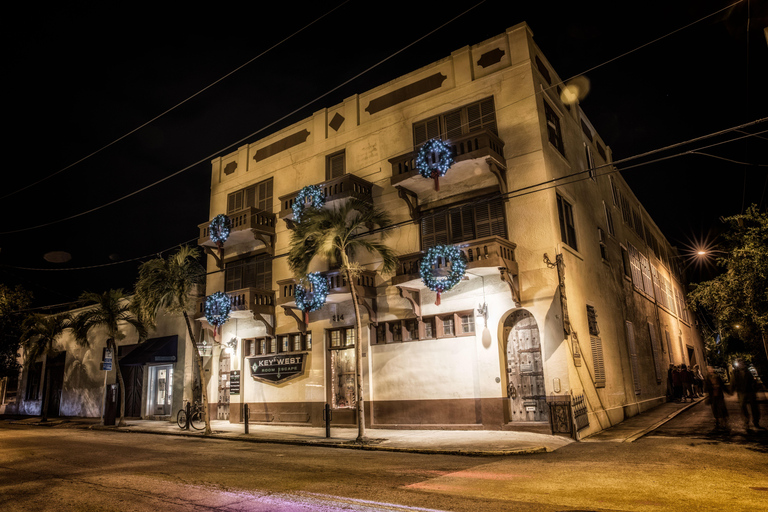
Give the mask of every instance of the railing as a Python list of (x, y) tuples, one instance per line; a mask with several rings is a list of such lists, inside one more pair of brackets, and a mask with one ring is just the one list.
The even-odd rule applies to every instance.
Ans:
[[(327, 280), (329, 289), (329, 295), (336, 294), (351, 293), (344, 272), (340, 270), (331, 270), (320, 273)], [(359, 294), (364, 297), (376, 297), (376, 272), (371, 270), (363, 270), (356, 278), (356, 288)], [(295, 290), (297, 283), (296, 279), (278, 281), (278, 285), (280, 292), (278, 300), (278, 304), (283, 304), (294, 301), (295, 295)]]
[[(490, 131), (483, 130), (447, 140), (446, 143), (451, 146), (455, 162), (488, 156), (492, 156), (500, 162), (504, 162), (503, 153), (504, 142), (496, 135)], [(392, 175), (391, 182), (394, 184), (418, 174), (415, 163), (418, 150), (398, 156), (389, 160), (392, 165)]]
[[(271, 235), (275, 235), (275, 230), (276, 214), (264, 211), (254, 207), (247, 207), (228, 215), (230, 219), (230, 230), (233, 232), (244, 230), (253, 230)], [(199, 224), (200, 231), (199, 246), (210, 241), (209, 227), (210, 222)]]
[[(373, 185), (369, 182), (352, 174), (347, 174), (318, 184), (322, 191), (326, 203), (330, 201), (352, 197), (371, 203), (372, 201), (372, 189)], [(280, 215), (281, 219), (294, 213), (292, 209), (299, 191), (298, 190), (290, 194), (280, 197), (282, 208)]]
[[(490, 267), (502, 267), (517, 272), (517, 265), (515, 258), (515, 244), (501, 237), (495, 236), (460, 243), (455, 245), (463, 255), (467, 263), (467, 269)], [(400, 256), (393, 284), (397, 284), (417, 278), (422, 258), (425, 253), (422, 251)], [(449, 273), (450, 263), (439, 257), (433, 268), (437, 275)]]
[(270, 313), (275, 305), (275, 291), (253, 288), (246, 288), (227, 292), (226, 293), (230, 298), (233, 311), (238, 311), (249, 310), (261, 313)]

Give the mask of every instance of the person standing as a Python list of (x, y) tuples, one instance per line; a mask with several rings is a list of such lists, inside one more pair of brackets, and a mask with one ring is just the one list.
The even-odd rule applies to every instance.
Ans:
[(686, 364), (682, 364), (680, 372), (681, 372), (681, 376), (683, 392), (682, 397), (684, 403), (689, 397), (692, 403), (694, 401), (693, 388), (693, 376), (692, 372), (688, 369)]
[(721, 428), (721, 422), (724, 430), (729, 430), (729, 417), (725, 402), (725, 393), (730, 394), (719, 375), (715, 372), (713, 367), (709, 366), (707, 376), (704, 382), (704, 390), (707, 394), (706, 403), (710, 405), (715, 421), (715, 429)]
[(668, 401), (672, 402), (675, 398), (673, 384), (673, 380), (674, 364), (670, 362), (667, 374), (667, 393)]
[(757, 401), (757, 385), (754, 377), (748, 368), (746, 361), (740, 358), (734, 363), (735, 369), (733, 379), (734, 390), (736, 391), (742, 415), (745, 430), (750, 433), (750, 411), (753, 426), (757, 429), (760, 429), (759, 421), (760, 417), (759, 405)]
[(704, 378), (698, 365), (694, 365), (693, 369), (694, 381), (694, 388), (695, 394), (699, 397), (703, 397), (704, 392), (703, 391), (703, 386)]
[(679, 367), (675, 366), (672, 371), (673, 390), (675, 402), (679, 402), (682, 398), (683, 388), (682, 375)]

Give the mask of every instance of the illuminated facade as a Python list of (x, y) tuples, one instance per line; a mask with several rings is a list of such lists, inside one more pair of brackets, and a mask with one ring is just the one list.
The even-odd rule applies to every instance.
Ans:
[[(538, 48), (526, 23), (501, 34), (331, 107), (212, 162), (210, 218), (200, 225), (199, 244), (208, 250), (208, 294), (222, 290), (232, 298), (233, 311), (206, 360), (211, 370), (208, 386), (212, 417), (239, 422), (246, 403), (253, 423), (321, 426), (325, 403), (332, 405), (334, 425), (355, 425), (354, 314), (349, 287), (341, 273), (319, 260), (313, 269), (327, 280), (329, 292), (325, 306), (306, 315), (296, 307), (296, 283), (286, 260), (297, 197), (307, 185), (318, 185), (327, 209), (354, 197), (387, 211), (396, 225), (384, 240), (400, 255), (395, 274), (381, 274), (381, 262), (366, 254), (358, 255), (363, 270), (356, 283), (362, 320), (363, 383), (367, 427), (394, 428), (514, 429), (585, 434), (598, 431), (665, 400), (667, 364), (704, 362), (701, 342), (684, 302), (684, 288), (674, 268), (675, 252), (611, 164), (611, 153), (577, 104), (563, 103), (560, 80)], [(466, 260), (465, 278), (439, 298), (424, 285), (418, 269), (426, 249), (440, 245), (457, 246)], [(420, 146), (437, 137), (451, 146), (455, 162), (439, 181), (419, 175), (416, 162)], [(220, 249), (210, 237), (209, 221), (222, 213), (231, 219), (231, 233)]]

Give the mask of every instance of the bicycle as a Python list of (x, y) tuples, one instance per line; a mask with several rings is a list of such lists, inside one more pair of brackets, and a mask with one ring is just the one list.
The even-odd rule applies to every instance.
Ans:
[(177, 424), (182, 429), (187, 429), (187, 419), (189, 415), (189, 425), (196, 430), (201, 430), (205, 427), (204, 414), (203, 416), (202, 406), (199, 401), (195, 401), (193, 407), (188, 400), (184, 400), (185, 407), (178, 411), (177, 416)]

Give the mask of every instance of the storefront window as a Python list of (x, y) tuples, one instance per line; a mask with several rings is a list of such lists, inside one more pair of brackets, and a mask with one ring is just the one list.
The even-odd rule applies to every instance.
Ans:
[(332, 396), (332, 407), (337, 409), (346, 408), (353, 408), (356, 406), (355, 389), (355, 353), (354, 348), (340, 350), (331, 350)]
[(346, 334), (345, 339), (345, 346), (353, 346), (355, 343), (355, 329), (353, 328), (347, 328), (345, 331)]

